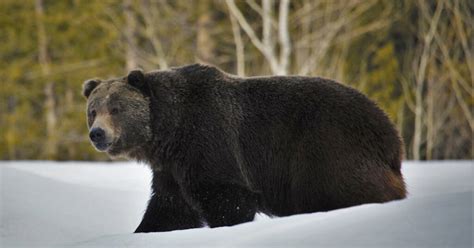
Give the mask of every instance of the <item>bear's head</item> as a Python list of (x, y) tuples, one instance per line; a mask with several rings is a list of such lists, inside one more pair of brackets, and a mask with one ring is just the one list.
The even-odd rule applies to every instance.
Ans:
[(135, 157), (141, 150), (151, 139), (152, 134), (150, 116), (150, 90), (149, 85), (143, 72), (139, 70), (129, 72), (128, 76), (116, 79), (104, 80), (93, 79), (85, 81), (83, 85), (83, 94), (87, 100), (87, 118), (89, 131), (89, 135), (92, 145), (99, 151), (104, 152), (113, 157), (121, 156), (126, 157)]

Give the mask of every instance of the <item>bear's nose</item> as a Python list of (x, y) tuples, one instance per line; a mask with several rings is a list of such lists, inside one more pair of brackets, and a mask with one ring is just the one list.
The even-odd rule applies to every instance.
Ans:
[(105, 139), (105, 133), (103, 129), (99, 128), (93, 128), (90, 132), (89, 136), (90, 138), (93, 142), (103, 142)]

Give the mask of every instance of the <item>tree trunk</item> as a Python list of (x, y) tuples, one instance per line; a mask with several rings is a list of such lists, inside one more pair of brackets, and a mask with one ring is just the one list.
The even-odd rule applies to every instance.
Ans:
[(279, 8), (279, 25), (278, 32), (280, 47), (280, 75), (287, 75), (289, 67), (291, 51), (290, 36), (288, 27), (289, 5), (289, 0), (281, 0)]
[(126, 22), (125, 29), (126, 51), (126, 69), (129, 71), (137, 68), (138, 66), (137, 58), (135, 50), (136, 44), (135, 32), (137, 26), (132, 6), (132, 0), (124, 0), (123, 5), (124, 13)]
[(420, 160), (421, 156), (420, 154), (422, 137), (423, 126), (422, 128), (423, 122), (422, 124), (424, 114), (422, 105), (423, 103), (423, 96), (422, 92), (423, 88), (423, 81), (417, 82), (417, 83), (415, 91), (415, 126), (414, 130), (413, 147), (413, 159), (416, 160)]
[(426, 95), (427, 100), (426, 121), (426, 160), (431, 160), (432, 158), (432, 151), (433, 151), (435, 135), (434, 130), (434, 124), (435, 120), (434, 111), (434, 98), (435, 90), (433, 84), (434, 83), (430, 80), (427, 84), (428, 90), (427, 97)]
[[(75, 103), (74, 102), (74, 89), (70, 87), (69, 86), (66, 90), (64, 98), (65, 98), (64, 111), (68, 116), (74, 112)], [(75, 145), (69, 145), (67, 146), (68, 156), (69, 158), (73, 158), (77, 157), (77, 146)], [(67, 139), (68, 143), (75, 143), (77, 142), (75, 138), (73, 138), (74, 134), (73, 130), (67, 130)], [(73, 125), (68, 125), (69, 128)]]
[(49, 83), (47, 83), (44, 89), (44, 93), (46, 97), (45, 102), (47, 135), (48, 137), (46, 148), (46, 154), (48, 159), (58, 159), (58, 137), (57, 119), (58, 121), (57, 112), (57, 104), (55, 90), (55, 84), (52, 82)]
[(216, 64), (215, 43), (211, 33), (214, 23), (212, 13), (210, 10), (211, 5), (209, 0), (202, 0), (197, 2), (199, 8), (197, 8), (199, 15), (197, 22), (197, 34), (196, 41), (197, 55), (197, 59), (206, 63)]
[[(44, 89), (45, 99), (45, 107), (46, 127), (47, 139), (44, 154), (47, 159), (57, 159), (58, 152), (57, 117), (57, 106), (54, 88), (54, 82), (47, 82)], [(45, 28), (44, 19), (44, 4), (43, 0), (35, 0), (35, 9), (38, 37), (38, 58), (42, 73), (45, 79), (50, 73), (50, 66), (51, 60), (48, 51), (48, 39)]]
[(233, 32), (234, 41), (235, 45), (236, 60), (237, 66), (237, 75), (241, 76), (245, 76), (245, 56), (244, 43), (243, 43), (239, 25), (238, 25), (237, 21), (233, 15), (229, 15)]

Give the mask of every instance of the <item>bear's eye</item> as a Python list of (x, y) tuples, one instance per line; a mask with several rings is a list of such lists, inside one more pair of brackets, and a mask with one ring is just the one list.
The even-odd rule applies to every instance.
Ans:
[(93, 109), (90, 113), (90, 114), (92, 118), (96, 117), (96, 111), (94, 110)]
[(113, 109), (112, 107), (111, 114), (113, 114), (114, 115), (119, 113), (119, 109), (115, 107)]

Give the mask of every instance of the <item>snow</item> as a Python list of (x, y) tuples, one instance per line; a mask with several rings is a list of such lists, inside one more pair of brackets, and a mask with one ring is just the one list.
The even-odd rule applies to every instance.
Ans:
[(160, 247), (186, 246), (191, 247), (317, 247), (472, 247), (473, 185), (473, 161), (405, 162), (402, 169), (411, 195), (405, 200), (381, 204), (369, 204), (327, 212), (297, 215), (283, 218), (271, 218), (259, 215), (256, 221), (231, 227), (195, 229), (162, 233), (131, 234), (141, 219), (149, 194), (150, 170), (144, 165), (138, 165), (132, 162), (106, 163), (28, 161), (0, 162), (0, 238), (0, 247)]

